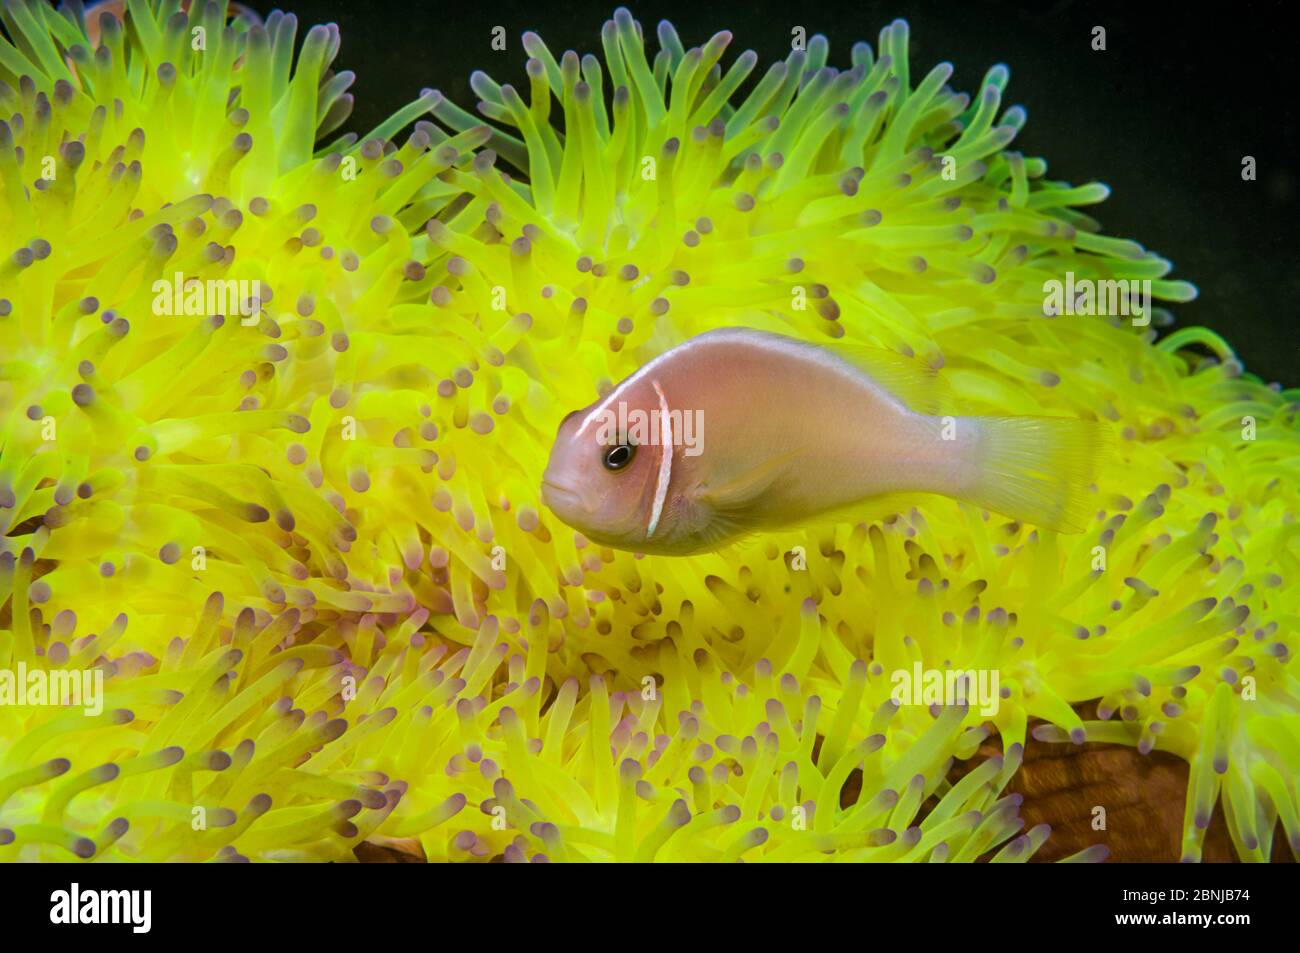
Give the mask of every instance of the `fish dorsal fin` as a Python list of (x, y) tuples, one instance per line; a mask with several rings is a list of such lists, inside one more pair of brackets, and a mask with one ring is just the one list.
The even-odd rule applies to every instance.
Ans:
[(951, 392), (936, 369), (925, 363), (890, 350), (855, 344), (834, 342), (816, 345), (860, 370), (914, 412), (936, 416), (952, 409)]

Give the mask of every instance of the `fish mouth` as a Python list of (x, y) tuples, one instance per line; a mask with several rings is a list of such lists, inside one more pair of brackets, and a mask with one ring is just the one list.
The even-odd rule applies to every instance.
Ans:
[(556, 510), (558, 506), (569, 509), (579, 509), (582, 505), (582, 500), (574, 490), (547, 480), (543, 478), (542, 485), (542, 496), (544, 501), (551, 509)]

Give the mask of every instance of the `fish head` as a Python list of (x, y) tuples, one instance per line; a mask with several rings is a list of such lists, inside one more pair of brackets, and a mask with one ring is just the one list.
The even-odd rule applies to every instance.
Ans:
[(566, 524), (596, 542), (626, 550), (643, 550), (647, 539), (663, 453), (666, 448), (649, 438), (642, 420), (650, 419), (648, 413), (654, 406), (634, 387), (567, 415), (560, 424), (542, 480), (542, 497), (547, 506)]

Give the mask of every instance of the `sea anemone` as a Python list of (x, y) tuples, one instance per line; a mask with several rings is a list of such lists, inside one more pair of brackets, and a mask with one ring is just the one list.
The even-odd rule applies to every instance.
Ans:
[[(1225, 341), (1201, 328), (1156, 335), (1169, 311), (1098, 318), (1047, 305), (1046, 284), (1148, 281), (1154, 299), (1186, 302), (1196, 291), (1139, 244), (1106, 236), (1080, 208), (1105, 199), (1105, 186), (1051, 182), (1045, 162), (1010, 150), (1026, 114), (1002, 103), (1008, 69), (991, 68), (973, 100), (950, 89), (947, 63), (913, 82), (902, 20), (836, 70), (818, 36), (741, 92), (758, 59), (747, 51), (722, 68), (730, 33), (688, 50), (665, 22), (653, 60), (632, 14), (620, 9), (602, 30), (603, 57), (554, 54), (526, 33), (528, 96), (475, 73), (479, 120), (431, 89), (369, 135), (321, 143), (348, 118), (350, 73), (332, 73), (338, 30), (313, 27), (294, 59), (295, 17), (227, 21), (225, 4), (129, 1), (125, 28), (109, 17), (93, 51), (80, 18), (31, 1), (6, 4), (1, 51), (0, 212), (0, 350), (0, 668), (67, 689), (56, 673), (103, 673), (103, 711), (36, 703), (0, 705), (0, 859), (343, 859), (364, 839), (417, 838), (428, 859), (1026, 860), (1049, 836), (1043, 825), (1025, 832), (1011, 785), (1027, 740), (1118, 743), (1171, 752), (1191, 763), (1183, 855), (1194, 860), (1217, 802), (1242, 859), (1268, 860), (1278, 823), (1299, 851), (1300, 690), (1287, 637), (1297, 626), (1297, 397), (1245, 374)], [(1060, 536), (936, 498), (882, 521), (787, 532), (694, 558), (642, 557), (593, 545), (550, 517), (537, 488), (557, 422), (657, 353), (704, 329), (738, 324), (889, 348), (937, 367), (966, 413), (1050, 413), (1112, 421), (1121, 448), (1099, 482), (1097, 517), (1082, 536)], [(891, 676), (913, 668), (1001, 673), (998, 712), (963, 704), (898, 704)], [(260, 283), (216, 312), (199, 291)], [(1099, 720), (1083, 721), (1074, 706), (1097, 698)], [(994, 731), (1003, 755), (976, 756)]]

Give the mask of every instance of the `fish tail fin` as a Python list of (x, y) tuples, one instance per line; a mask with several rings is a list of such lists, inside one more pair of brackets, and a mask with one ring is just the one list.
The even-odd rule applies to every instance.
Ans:
[(983, 431), (975, 452), (975, 482), (959, 496), (968, 502), (1025, 522), (1063, 533), (1083, 532), (1092, 516), (1089, 486), (1113, 449), (1113, 435), (1102, 423), (1072, 418), (1025, 416), (976, 418)]

